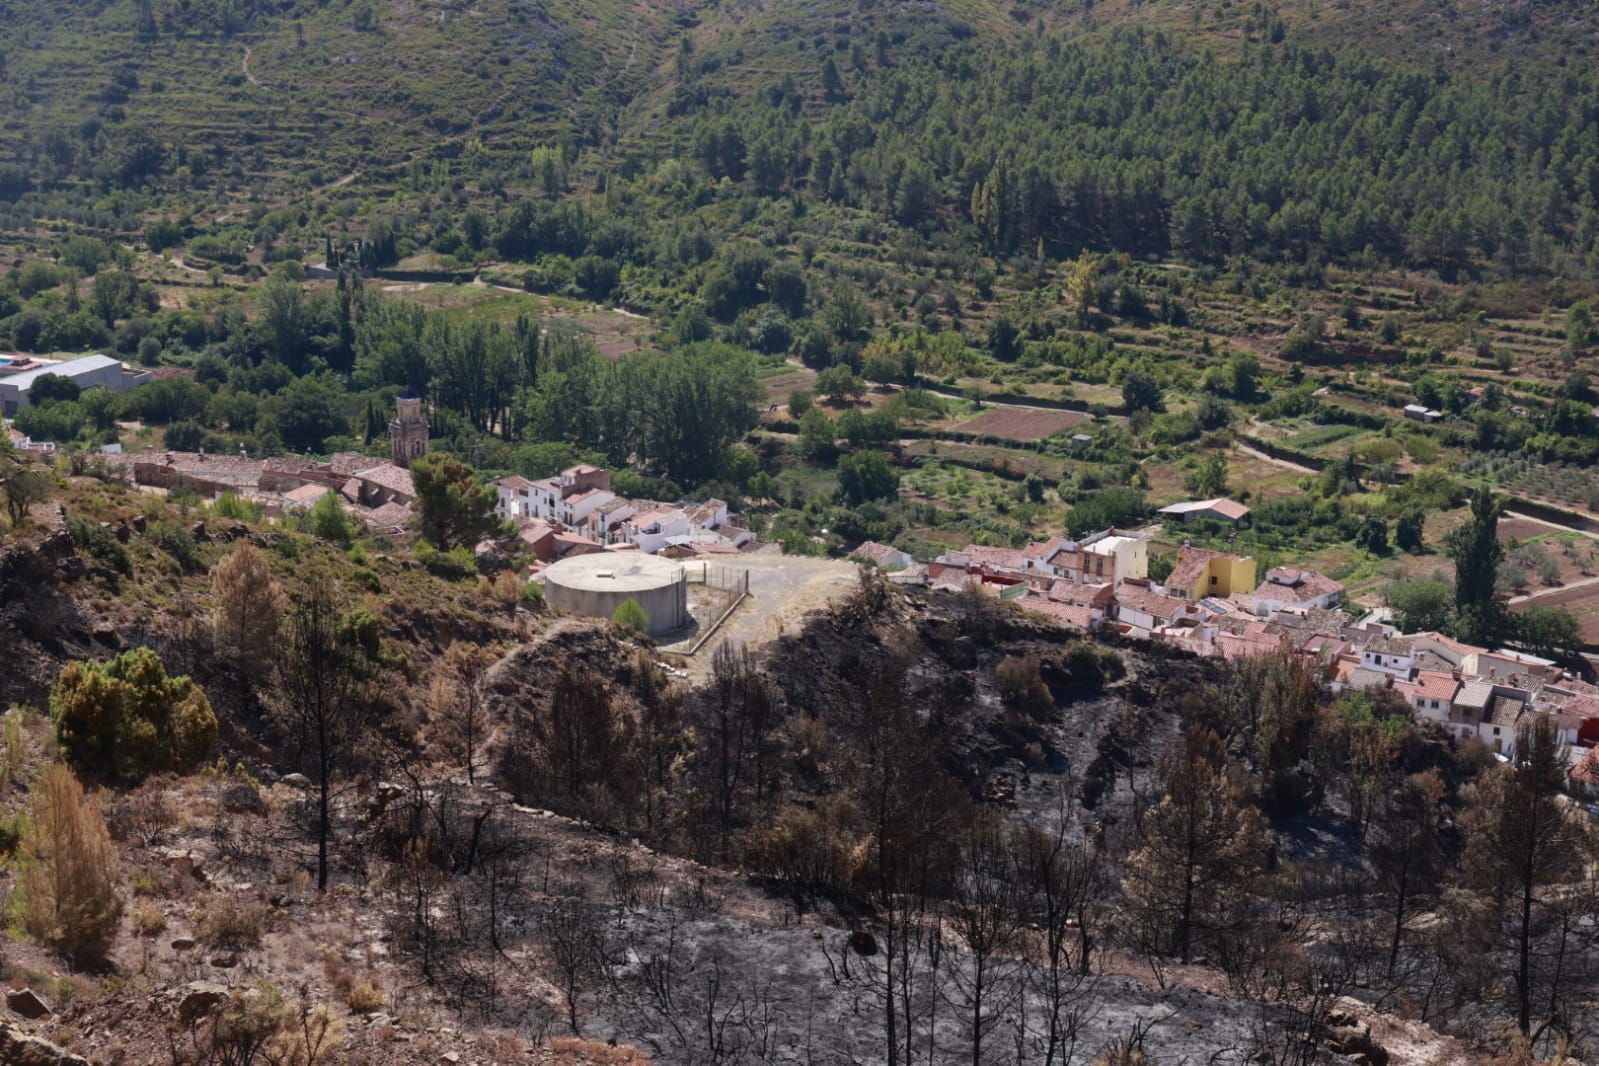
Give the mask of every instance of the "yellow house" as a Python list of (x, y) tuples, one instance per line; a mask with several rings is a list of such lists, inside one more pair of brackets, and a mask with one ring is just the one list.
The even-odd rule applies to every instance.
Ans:
[(1246, 593), (1253, 591), (1256, 584), (1256, 563), (1252, 558), (1236, 556), (1228, 553), (1193, 548), (1185, 545), (1181, 548), (1174, 568), (1165, 583), (1169, 595), (1193, 602), (1208, 597), (1227, 597), (1235, 592)]

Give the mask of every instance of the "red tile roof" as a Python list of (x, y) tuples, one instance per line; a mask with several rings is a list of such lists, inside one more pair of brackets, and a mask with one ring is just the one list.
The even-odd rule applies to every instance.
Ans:
[(411, 472), (392, 463), (384, 463), (366, 469), (357, 471), (354, 475), (358, 480), (376, 485), (388, 491), (414, 498), (416, 493)]

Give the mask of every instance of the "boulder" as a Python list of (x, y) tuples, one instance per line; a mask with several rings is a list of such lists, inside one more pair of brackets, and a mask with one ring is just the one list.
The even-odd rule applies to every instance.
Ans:
[(30, 1036), (10, 1026), (0, 1026), (0, 1062), (10, 1066), (92, 1066), (89, 1060), (71, 1053), (41, 1038)]
[(224, 787), (220, 797), (222, 806), (228, 813), (259, 815), (266, 814), (267, 807), (258, 790), (253, 785), (243, 782), (235, 782)]
[(5, 997), (7, 1006), (11, 1011), (28, 1019), (39, 1019), (53, 1013), (50, 1007), (34, 992), (28, 987), (7, 990)]
[(191, 1025), (210, 1013), (226, 1001), (229, 991), (227, 987), (218, 983), (205, 981), (196, 981), (184, 986), (177, 1010), (179, 1019), (185, 1024)]
[(195, 938), (183, 936), (174, 938), (170, 943), (171, 950), (182, 952), (192, 950), (196, 945)]
[(309, 780), (304, 774), (298, 773), (291, 773), (286, 775), (281, 779), (281, 783), (289, 787), (297, 789), (308, 789), (312, 786)]
[(1325, 1020), (1326, 1025), (1324, 1042), (1328, 1049), (1360, 1066), (1387, 1066), (1390, 1054), (1373, 1038), (1370, 1025), (1357, 1014), (1350, 1003), (1341, 1001), (1329, 1010)]
[(876, 955), (878, 950), (876, 939), (871, 933), (863, 931), (857, 931), (850, 934), (848, 940), (849, 947), (858, 955), (862, 957), (870, 957)]

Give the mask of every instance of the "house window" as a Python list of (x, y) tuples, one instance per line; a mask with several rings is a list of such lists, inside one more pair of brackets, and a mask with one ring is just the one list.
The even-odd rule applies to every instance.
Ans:
[(1494, 727), (1494, 736), (1500, 736), (1501, 732), (1500, 727)]
[(1213, 574), (1210, 578), (1210, 584), (1215, 587), (1218, 583), (1218, 577)]

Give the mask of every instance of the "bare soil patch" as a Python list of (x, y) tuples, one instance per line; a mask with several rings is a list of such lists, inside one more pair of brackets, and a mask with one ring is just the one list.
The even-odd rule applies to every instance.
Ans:
[(1021, 441), (1040, 440), (1054, 435), (1087, 420), (1088, 416), (1080, 412), (1011, 407), (995, 407), (976, 417), (951, 427), (964, 432)]

